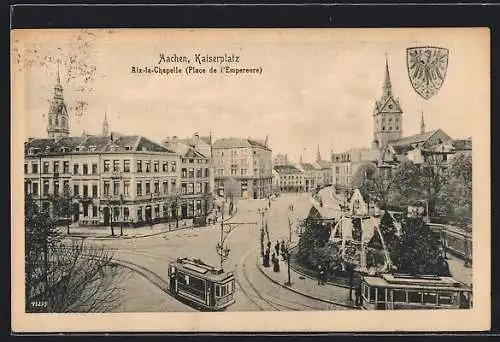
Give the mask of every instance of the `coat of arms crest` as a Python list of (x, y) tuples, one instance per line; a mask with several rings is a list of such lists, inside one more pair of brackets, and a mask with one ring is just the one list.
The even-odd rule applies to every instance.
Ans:
[(407, 64), (408, 74), (412, 85), (416, 92), (426, 100), (437, 94), (443, 83), (445, 78), (448, 64), (448, 57), (449, 53), (448, 49), (439, 47), (427, 47), (419, 47), (407, 48)]

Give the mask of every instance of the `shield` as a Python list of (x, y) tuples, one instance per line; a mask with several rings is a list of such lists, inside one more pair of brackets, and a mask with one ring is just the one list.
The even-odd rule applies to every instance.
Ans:
[(407, 63), (408, 75), (412, 85), (416, 92), (422, 97), (427, 100), (437, 94), (443, 84), (446, 74), (448, 63), (449, 50), (445, 48), (425, 46), (426, 47), (419, 47), (407, 48)]

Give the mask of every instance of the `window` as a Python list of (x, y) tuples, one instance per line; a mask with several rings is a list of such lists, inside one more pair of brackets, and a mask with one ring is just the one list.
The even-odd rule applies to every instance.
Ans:
[(116, 196), (120, 195), (119, 194), (120, 183), (117, 181), (116, 180), (113, 184), (113, 194)]
[(181, 188), (181, 192), (182, 194), (186, 194), (187, 192), (187, 185), (186, 183), (182, 183)]
[(109, 181), (105, 181), (104, 183), (104, 187), (103, 194), (106, 196), (110, 195), (110, 183)]
[(69, 174), (69, 161), (63, 161), (63, 173), (67, 174), (68, 172)]
[(84, 217), (88, 217), (88, 203), (83, 203), (83, 215)]
[(168, 172), (168, 163), (167, 161), (163, 161), (162, 164), (162, 171), (164, 172)]
[(53, 171), (54, 173), (58, 173), (59, 171), (59, 163), (58, 161), (54, 161), (53, 164)]
[(142, 172), (142, 162), (143, 161), (139, 160), (137, 162), (137, 171), (135, 172)]
[(79, 194), (79, 185), (77, 184), (76, 183), (73, 187), (73, 194), (74, 196), (78, 196)]
[(63, 183), (63, 192), (66, 194), (68, 194), (70, 190), (69, 185), (69, 180), (64, 180)]
[(97, 210), (98, 210), (97, 206), (93, 205), (92, 208), (92, 217), (96, 217), (98, 216), (97, 214)]
[(154, 209), (154, 213), (155, 217), (159, 217), (160, 215), (160, 209), (159, 205), (156, 205)]
[(191, 164), (195, 162), (194, 161), (193, 159), (189, 159), (189, 163)]
[(123, 171), (126, 172), (130, 172), (130, 160), (124, 160), (123, 163)]
[(188, 177), (190, 178), (194, 178), (194, 170), (193, 168), (189, 168), (189, 172)]
[(34, 182), (32, 185), (32, 192), (34, 195), (38, 195), (38, 183)]
[(137, 210), (137, 215), (138, 221), (142, 221), (143, 217), (142, 219), (142, 207), (139, 207)]
[(203, 177), (202, 173), (203, 169), (199, 168), (196, 170), (196, 176), (197, 178), (201, 178)]
[(125, 196), (129, 196), (129, 191), (130, 183), (127, 181), (125, 181), (124, 184), (124, 194)]
[(171, 164), (171, 172), (176, 172), (176, 161), (172, 161)]
[(59, 183), (58, 181), (54, 181), (54, 195), (56, 195), (56, 197), (59, 193)]
[(28, 164), (24, 164), (24, 173), (27, 174), (28, 172)]
[(104, 160), (104, 172), (109, 172), (110, 170), (110, 160)]
[(396, 126), (396, 130), (399, 130), (399, 126)]
[(453, 294), (451, 293), (439, 293), (438, 296), (438, 304), (441, 305), (449, 305), (453, 304)]
[(410, 291), (408, 293), (408, 302), (411, 303), (422, 303), (422, 292), (418, 292)]
[(118, 221), (120, 216), (120, 211), (119, 207), (115, 207), (113, 208), (113, 212), (114, 220), (117, 221)]
[(370, 298), (369, 296), (371, 302), (375, 301), (376, 297), (376, 288), (372, 287), (370, 289)]
[(436, 293), (428, 292), (424, 292), (423, 295), (423, 300), (424, 304), (436, 304), (437, 300), (437, 295)]
[(196, 215), (200, 215), (202, 212), (202, 205), (201, 200), (197, 200), (196, 203)]
[(142, 196), (142, 182), (137, 182), (136, 187), (136, 195), (138, 196)]
[(49, 173), (49, 162), (44, 162), (43, 165), (43, 173)]
[(147, 180), (145, 184), (146, 188), (145, 186), (146, 195), (149, 195), (151, 191), (150, 182), (148, 181)]
[(83, 164), (83, 174), (86, 175), (88, 174), (88, 166), (87, 164)]
[(200, 193), (202, 192), (202, 188), (201, 183), (196, 183), (196, 193)]
[(98, 188), (96, 184), (95, 184), (93, 185), (92, 186), (92, 197), (94, 198), (98, 197)]
[(203, 176), (208, 178), (209, 176), (209, 168), (205, 168), (205, 176)]
[(146, 161), (145, 164), (145, 172), (150, 172), (151, 161), (150, 163), (150, 161)]
[(43, 195), (48, 195), (49, 193), (49, 182), (50, 181), (46, 180), (44, 181), (43, 182)]
[(154, 164), (154, 172), (159, 172), (159, 161), (155, 161)]
[(393, 293), (393, 302), (406, 302), (406, 291), (402, 290), (394, 290)]
[(93, 163), (92, 166), (92, 174), (96, 174), (98, 173), (97, 169), (98, 165), (95, 163)]
[(194, 184), (192, 183), (188, 183), (188, 194), (193, 194), (194, 192)]
[(173, 194), (174, 193), (177, 191), (176, 188), (176, 180), (171, 180), (171, 186), (170, 190)]
[(168, 181), (163, 181), (163, 193), (166, 194), (168, 193)]
[(182, 168), (181, 171), (181, 177), (183, 178), (187, 178), (187, 170), (186, 168)]
[(114, 160), (113, 163), (113, 172), (117, 172), (121, 171), (119, 169), (119, 164), (120, 164), (119, 160)]
[(391, 127), (390, 125), (389, 130), (392, 130), (392, 126)]
[(84, 184), (86, 185), (83, 185), (83, 195), (84, 197), (88, 197), (88, 185)]
[(32, 173), (38, 173), (38, 165), (37, 163), (33, 163), (32, 166)]
[(154, 192), (155, 194), (159, 194), (160, 192), (159, 185), (159, 181), (155, 181), (154, 184)]
[(384, 127), (383, 125), (382, 130), (385, 131), (385, 126)]
[(124, 207), (123, 210), (123, 212), (124, 220), (127, 221), (129, 220), (129, 209), (128, 207)]

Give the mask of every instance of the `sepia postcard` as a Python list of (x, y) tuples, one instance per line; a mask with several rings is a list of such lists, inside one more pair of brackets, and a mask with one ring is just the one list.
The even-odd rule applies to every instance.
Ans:
[(490, 328), (490, 31), (484, 28), (379, 29), (48, 29), (11, 31), (12, 147), (12, 328), (14, 332), (250, 332), (481, 331)]

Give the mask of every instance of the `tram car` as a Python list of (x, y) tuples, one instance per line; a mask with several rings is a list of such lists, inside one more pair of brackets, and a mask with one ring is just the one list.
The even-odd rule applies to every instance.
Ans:
[(442, 277), (429, 275), (383, 274), (380, 276), (366, 276), (362, 277), (361, 285), (362, 309), (390, 310), (397, 309), (467, 309), (472, 307), (472, 290), (469, 286), (458, 281), (451, 277)]
[(235, 280), (233, 272), (224, 272), (221, 268), (217, 268), (209, 265), (198, 259), (184, 258), (179, 258), (175, 261), (170, 263), (168, 271), (170, 283), (170, 291), (175, 297), (187, 302), (192, 306), (201, 310), (216, 311), (222, 310), (235, 302), (234, 296), (235, 288)]

